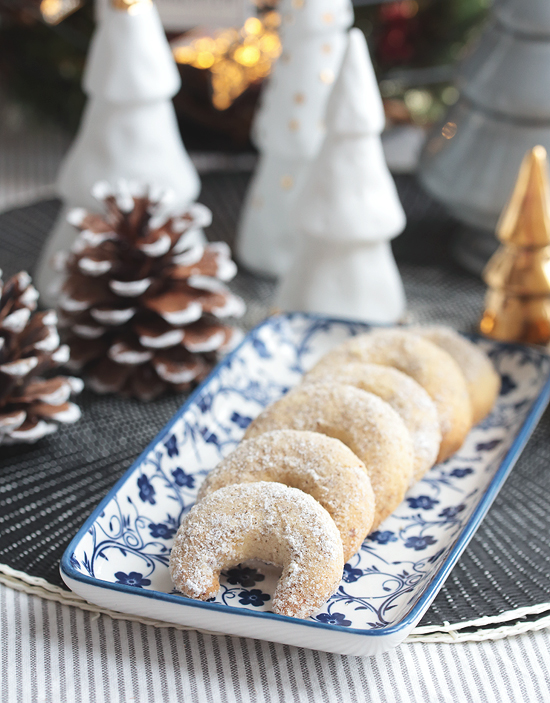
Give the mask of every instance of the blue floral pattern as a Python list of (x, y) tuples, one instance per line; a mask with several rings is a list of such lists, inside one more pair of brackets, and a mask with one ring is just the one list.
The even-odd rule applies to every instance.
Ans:
[(179, 449), (177, 443), (177, 438), (173, 433), (165, 443), (165, 447), (167, 451), (168, 456), (171, 457), (177, 456), (179, 453)]
[(517, 385), (508, 374), (503, 374), (501, 377), (501, 383), (500, 396), (506, 396), (517, 388)]
[(464, 467), (466, 468), (457, 468), (453, 469), (450, 473), (450, 476), (456, 478), (463, 478), (473, 473), (474, 473), (474, 469), (469, 467)]
[(426, 549), (429, 545), (436, 544), (437, 540), (432, 536), (428, 535), (422, 536), (411, 536), (406, 539), (404, 543), (404, 547), (420, 551)]
[(116, 572), (114, 575), (116, 579), (116, 583), (128, 586), (132, 586), (138, 588), (142, 588), (151, 584), (151, 580), (143, 577), (142, 573), (136, 572), (131, 572), (127, 574), (123, 572)]
[(240, 585), (244, 587), (248, 587), (253, 586), (265, 579), (265, 575), (261, 574), (257, 569), (239, 565), (231, 569), (226, 574), (226, 579), (229, 584), (234, 585)]
[(438, 515), (438, 517), (442, 517), (447, 519), (451, 519), (455, 517), (467, 507), (463, 504), (460, 505), (448, 507), (442, 510)]
[[(183, 516), (190, 509), (205, 475), (238, 444), (251, 419), (300, 380), (301, 374), (337, 343), (368, 328), (364, 324), (293, 315), (274, 317), (256, 329), (198, 393), (119, 486), (85, 532), (80, 533), (78, 543), (70, 558), (71, 568), (94, 579), (132, 589), (173, 592), (167, 570), (171, 543)], [(324, 608), (311, 619), (320, 625), (353, 629), (380, 629), (398, 622), (416, 603), (449, 554), (490, 483), (539, 394), (550, 372), (550, 360), (537, 350), (481, 340), (476, 341), (489, 352), (503, 380), (501, 394), (492, 414), (472, 430), (460, 452), (444, 463), (434, 467), (413, 489), (391, 517), (365, 540), (359, 552), (345, 566), (340, 586)], [(212, 601), (232, 607), (269, 612), (272, 595), (281, 570), (268, 565), (246, 564), (230, 568), (222, 574), (220, 591)]]
[(352, 623), (350, 620), (347, 620), (344, 614), (335, 612), (337, 613), (322, 613), (317, 616), (317, 620), (322, 623), (327, 624), (336, 625), (344, 627), (350, 627)]
[(174, 528), (162, 523), (155, 524), (154, 522), (149, 525), (149, 530), (152, 537), (156, 538), (165, 539), (171, 539), (175, 535), (177, 530)]
[(381, 545), (387, 544), (391, 542), (396, 542), (398, 538), (392, 531), (388, 530), (382, 531), (375, 531), (370, 534), (369, 537), (370, 540), (376, 542)]
[(476, 451), (481, 452), (490, 451), (502, 443), (503, 440), (500, 438), (486, 442), (478, 443), (476, 446)]
[(139, 495), (140, 499), (144, 502), (148, 502), (152, 505), (156, 504), (155, 503), (155, 490), (149, 481), (148, 477), (145, 475), (143, 475), (138, 478), (137, 484), (139, 488)]
[(344, 567), (343, 576), (343, 580), (347, 583), (352, 583), (356, 581), (363, 575), (363, 571), (360, 569), (354, 568), (347, 562)]
[(429, 496), (422, 495), (417, 497), (412, 497), (406, 498), (410, 508), (416, 509), (429, 510), (439, 503), (439, 500)]
[(231, 416), (231, 421), (235, 423), (239, 428), (246, 429), (251, 422), (253, 418), (246, 416), (242, 415), (236, 411), (234, 411)]
[(193, 488), (195, 484), (195, 478), (192, 474), (188, 474), (181, 468), (179, 467), (171, 472), (173, 478), (176, 485), (180, 487)]
[(243, 590), (238, 594), (239, 600), (240, 605), (251, 605), (255, 607), (262, 607), (266, 602), (270, 600), (270, 595), (264, 593), (258, 589), (252, 589), (251, 591)]

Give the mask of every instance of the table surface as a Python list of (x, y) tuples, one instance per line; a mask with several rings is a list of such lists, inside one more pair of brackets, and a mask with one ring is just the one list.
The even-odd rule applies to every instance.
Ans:
[(386, 703), (467, 703), (546, 702), (550, 699), (550, 632), (543, 630), (492, 642), (445, 644), (406, 643), (380, 656), (364, 658), (328, 654), (255, 640), (154, 627), (91, 613), (28, 595), (0, 586), (0, 636), (2, 643), (0, 700), (4, 703), (127, 703), (131, 702), (197, 703), (355, 703), (372, 701)]
[[(326, 700), (441, 701), (472, 700), (503, 701), (550, 700), (550, 633), (544, 629), (501, 640), (449, 644), (409, 642), (382, 656), (365, 659), (327, 654), (257, 641), (182, 631), (172, 627), (158, 628), (92, 613), (0, 586), (0, 636), (3, 642), (0, 700), (13, 701), (195, 701), (315, 701)], [(401, 178), (397, 183), (409, 217), (409, 227), (394, 247), (409, 299), (411, 319), (419, 321), (444, 321), (466, 331), (472, 328), (482, 306), (483, 284), (455, 267), (448, 254), (452, 224), (427, 198), (418, 198), (413, 180)], [(486, 585), (480, 601), (494, 600), (495, 613), (519, 605), (506, 590), (506, 570), (515, 545), (502, 538), (504, 524), (509, 518), (513, 495), (499, 499), (445, 587), (428, 615), (437, 623), (448, 613), (451, 602), (459, 620), (462, 604), (475, 601), (479, 586), (472, 574), (484, 575), (492, 590), (488, 597)], [(216, 211), (212, 237), (231, 241), (246, 176), (241, 175), (213, 178), (200, 199)], [(550, 418), (547, 413), (530, 445), (531, 461), (518, 465), (512, 476), (518, 504), (523, 506), (522, 486), (529, 484), (538, 499), (537, 511), (544, 511), (549, 477), (545, 469), (550, 448), (546, 438)], [(233, 287), (251, 301), (245, 322), (248, 327), (260, 320), (269, 308), (274, 290), (274, 282), (241, 272)], [(24, 261), (33, 264), (23, 234), (2, 248), (3, 268), (14, 271)], [(550, 549), (540, 550), (540, 592), (528, 592), (528, 603), (549, 603)], [(2, 215), (20, 223), (25, 220), (30, 233), (37, 225), (35, 219), (55, 214), (55, 203)], [(524, 573), (533, 555), (516, 548), (517, 573)], [(526, 509), (515, 513), (520, 525), (530, 523)], [(524, 538), (525, 545), (534, 542), (534, 526)], [(523, 590), (534, 587), (532, 578), (523, 584)], [(504, 566), (501, 584), (494, 575)]]

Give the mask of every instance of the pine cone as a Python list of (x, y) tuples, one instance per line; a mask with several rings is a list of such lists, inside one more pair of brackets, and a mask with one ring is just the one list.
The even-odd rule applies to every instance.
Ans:
[(211, 223), (211, 211), (199, 204), (194, 204), (182, 214), (162, 216), (168, 197), (124, 184), (115, 193), (105, 182), (94, 186), (94, 196), (104, 203), (106, 215), (102, 216), (79, 209), (69, 212), (69, 221), (81, 231), (62, 267), (67, 276), (59, 298), (60, 318), (69, 331), (68, 341), (71, 351), (71, 368), (81, 370), (91, 388), (100, 393), (116, 392), (149, 401), (168, 389), (187, 391), (191, 384), (203, 379), (221, 353), (233, 346), (241, 333), (219, 320), (244, 314), (244, 303), (223, 285), (235, 275), (236, 268), (226, 243), (202, 244), (198, 237), (199, 229)]
[(83, 384), (80, 379), (61, 376), (47, 379), (42, 378), (42, 374), (68, 361), (69, 349), (66, 345), (60, 346), (56, 312), (50, 311), (31, 314), (37, 307), (38, 293), (26, 272), (19, 272), (4, 285), (0, 279), (0, 443), (33, 442), (57, 429), (57, 423), (71, 423), (81, 418), (78, 406), (68, 401), (69, 396), (82, 390)]

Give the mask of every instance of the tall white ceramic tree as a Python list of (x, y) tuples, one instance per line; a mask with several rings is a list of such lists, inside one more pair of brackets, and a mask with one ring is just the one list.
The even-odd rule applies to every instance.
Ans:
[(249, 268), (265, 274), (280, 275), (288, 269), (292, 258), (293, 242), (288, 216), (302, 184), (307, 167), (319, 152), (325, 133), (324, 121), (327, 102), (335, 77), (338, 73), (346, 44), (346, 31), (353, 21), (353, 9), (350, 0), (282, 0), (280, 7), (282, 22), (281, 32), (283, 50), (262, 97), (262, 102), (253, 127), (253, 138), (260, 152), (260, 159), (245, 201), (238, 232), (236, 251), (238, 259)]
[(51, 258), (60, 250), (69, 249), (77, 231), (65, 221), (68, 208), (78, 206), (97, 211), (99, 205), (91, 194), (92, 187), (98, 180), (116, 182), (121, 179), (170, 188), (174, 193), (173, 207), (185, 206), (196, 198), (200, 190), (200, 179), (181, 141), (171, 98), (180, 87), (179, 75), (155, 6), (148, 0), (138, 0), (123, 10), (123, 3), (112, 0), (103, 8), (101, 20), (92, 41), (83, 82), (84, 89), (89, 98), (77, 136), (61, 168), (58, 178), (58, 191), (65, 205), (41, 255), (35, 279), (43, 300), (48, 306), (55, 303), (55, 284), (57, 275), (51, 267)]
[(279, 292), (279, 305), (288, 310), (300, 310), (367, 320), (374, 322), (395, 322), (403, 316), (405, 305), (404, 291), (389, 243), (405, 226), (405, 216), (383, 154), (380, 136), (384, 126), (384, 111), (364, 35), (359, 29), (352, 29), (340, 73), (329, 101), (326, 120), (327, 135), (318, 157), (313, 163), (291, 219), (299, 242), (297, 254), (287, 275), (282, 280)]

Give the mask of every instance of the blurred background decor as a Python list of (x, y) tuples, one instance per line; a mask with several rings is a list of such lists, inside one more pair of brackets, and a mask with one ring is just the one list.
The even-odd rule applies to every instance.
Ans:
[(421, 182), (428, 191), (445, 205), (466, 226), (455, 248), (457, 257), (470, 270), (479, 273), (497, 246), (493, 234), (499, 215), (513, 187), (518, 169), (524, 154), (538, 143), (550, 149), (550, 93), (548, 89), (550, 58), (550, 4), (544, 0), (501, 0), (495, 3), (489, 22), (475, 49), (460, 68), (456, 83), (461, 98), (434, 130), (424, 150), (420, 174)]
[(234, 28), (213, 31), (205, 35), (203, 30), (188, 32), (173, 42), (174, 57), (178, 63), (202, 70), (209, 69), (213, 107), (220, 111), (226, 111), (237, 98), (251, 86), (260, 82), (270, 74), (273, 63), (281, 54), (281, 43), (278, 31), (281, 21), (280, 14), (270, 7), (258, 10), (258, 16), (247, 18), (241, 30)]
[(23, 18), (27, 15), (40, 19), (50, 25), (56, 25), (83, 5), (84, 0), (30, 0), (27, 2), (20, 2), (17, 0), (5, 0), (6, 7)]
[[(355, 1), (355, 23), (366, 35), (388, 113), (392, 122), (427, 124), (440, 117), (446, 105), (456, 102), (458, 95), (453, 85), (453, 65), (480, 31), (490, 0), (399, 0), (391, 2)], [(182, 74), (183, 84), (175, 102), (187, 149), (241, 149), (250, 145), (248, 134), (261, 83), (267, 74), (267, 60), (276, 57), (279, 50), (274, 31), (278, 25), (277, 0), (256, 0), (244, 4), (245, 14), (262, 22), (262, 28), (255, 22), (232, 27), (223, 25), (205, 30), (193, 25), (177, 25), (172, 17), (166, 29)], [(50, 119), (72, 131), (78, 126), (85, 99), (81, 86), (83, 68), (94, 25), (94, 1), (80, 0), (77, 9), (54, 25), (48, 23), (40, 9), (45, 3), (38, 0), (0, 0), (0, 74), (3, 89), (38, 120)], [(220, 73), (219, 83), (244, 88), (230, 105), (214, 91), (212, 79)], [(48, 0), (59, 7), (66, 2), (72, 7), (76, 0)], [(206, 43), (197, 43), (203, 37)]]

